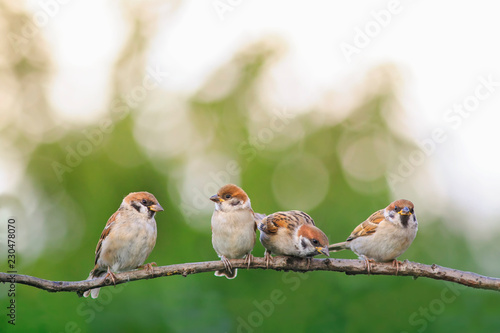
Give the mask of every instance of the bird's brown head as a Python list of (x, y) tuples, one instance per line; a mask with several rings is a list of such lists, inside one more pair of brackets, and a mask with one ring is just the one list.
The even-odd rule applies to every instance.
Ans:
[(218, 192), (214, 195), (210, 197), (211, 201), (215, 202), (216, 206), (216, 209), (229, 210), (245, 208), (250, 206), (250, 201), (248, 196), (243, 189), (233, 184), (227, 184), (220, 188)]
[(311, 224), (303, 224), (298, 231), (298, 235), (301, 240), (301, 246), (304, 252), (308, 257), (317, 255), (322, 254), (329, 256), (329, 251), (328, 247), (329, 243), (327, 236), (318, 228)]
[(400, 199), (393, 202), (388, 206), (386, 207), (385, 211), (385, 215), (388, 220), (394, 223), (400, 222), (403, 227), (407, 227), (410, 219), (416, 220), (415, 219), (414, 205), (410, 200)]
[(123, 203), (127, 204), (142, 214), (147, 214), (149, 218), (152, 218), (156, 212), (162, 211), (164, 210), (157, 200), (153, 194), (146, 192), (133, 192), (124, 197)]

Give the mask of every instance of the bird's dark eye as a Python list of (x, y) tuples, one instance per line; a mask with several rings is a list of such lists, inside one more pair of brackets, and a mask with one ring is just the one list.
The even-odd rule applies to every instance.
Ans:
[(314, 246), (319, 245), (319, 241), (316, 239), (312, 239), (312, 241), (311, 241), (313, 245), (316, 245)]
[(148, 204), (147, 203), (147, 200), (146, 199), (142, 199), (141, 203), (144, 205)]
[(226, 199), (230, 199), (231, 197), (231, 195), (229, 194), (225, 194), (224, 197)]
[(411, 207), (410, 211), (413, 215), (414, 212), (414, 209), (412, 208)]
[(400, 207), (396, 206), (395, 206), (394, 210), (397, 212), (398, 212), (402, 209)]

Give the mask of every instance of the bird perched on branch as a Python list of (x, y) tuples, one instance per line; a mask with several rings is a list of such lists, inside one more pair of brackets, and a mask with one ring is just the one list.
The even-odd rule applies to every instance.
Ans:
[(258, 227), (260, 231), (260, 240), (262, 244), (266, 249), (265, 255), (267, 267), (272, 259), (270, 254), (291, 256), (303, 258), (310, 258), (321, 253), (329, 257), (328, 238), (320, 229), (316, 227), (312, 218), (307, 214), (301, 211), (293, 210), (294, 211), (277, 212), (267, 216), (259, 223)]
[[(128, 271), (134, 269), (143, 267), (147, 270), (153, 272), (152, 262), (141, 267), (155, 246), (157, 235), (157, 231), (156, 222), (154, 218), (156, 212), (164, 210), (154, 196), (147, 192), (135, 192), (127, 195), (123, 200), (119, 208), (109, 219), (102, 233), (97, 245), (95, 253), (95, 265), (88, 278), (93, 279), (105, 275), (115, 282), (115, 277), (114, 273)], [(97, 299), (100, 288), (94, 288), (83, 293), (84, 298), (90, 296)]]
[(413, 203), (408, 200), (401, 199), (393, 202), (385, 208), (374, 213), (366, 220), (357, 226), (345, 242), (330, 245), (329, 249), (334, 252), (346, 249), (350, 249), (366, 262), (368, 273), (370, 270), (370, 261), (387, 262), (392, 261), (396, 267), (401, 263), (395, 259), (403, 254), (409, 247), (415, 238), (418, 230), (418, 224), (414, 209)]
[(225, 269), (214, 272), (216, 276), (225, 276), (229, 279), (235, 278), (237, 273), (237, 269), (233, 269), (228, 259), (245, 258), (249, 266), (253, 258), (251, 252), (255, 244), (257, 221), (263, 217), (263, 214), (255, 214), (251, 207), (250, 199), (243, 189), (233, 184), (227, 184), (219, 189), (217, 193), (209, 198), (215, 203), (215, 208), (211, 219), (212, 239), (213, 248), (224, 263)]

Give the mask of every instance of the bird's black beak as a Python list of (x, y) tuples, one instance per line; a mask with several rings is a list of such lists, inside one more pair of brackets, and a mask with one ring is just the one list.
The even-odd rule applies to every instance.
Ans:
[(216, 203), (220, 203), (222, 201), (220, 197), (217, 194), (210, 197), (211, 202), (212, 201)]
[(329, 251), (328, 247), (316, 247), (316, 251), (317, 250), (319, 254), (323, 254), (327, 256), (328, 258), (329, 256)]
[(405, 207), (399, 211), (399, 214), (404, 215), (410, 215), (411, 213), (408, 207)]
[(152, 205), (148, 207), (149, 209), (150, 210), (155, 212), (164, 211), (164, 210), (160, 204), (155, 204), (153, 205)]

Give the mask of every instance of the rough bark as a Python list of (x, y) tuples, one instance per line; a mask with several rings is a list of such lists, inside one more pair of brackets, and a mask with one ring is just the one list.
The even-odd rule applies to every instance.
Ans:
[[(287, 257), (275, 257), (270, 263), (268, 269), (298, 271), (328, 271), (343, 272), (349, 275), (364, 274), (410, 276), (415, 278), (422, 277), (451, 282), (474, 288), (500, 291), (500, 279), (444, 267), (435, 264), (429, 265), (406, 261), (396, 267), (393, 263), (371, 263), (369, 274), (365, 261), (344, 259), (314, 259), (310, 260)], [(150, 273), (142, 269), (116, 274), (116, 284), (120, 284), (139, 280), (178, 275), (186, 276), (199, 273), (212, 272), (223, 269), (225, 265), (220, 261), (177, 264), (157, 267)], [(17, 274), (12, 274), (0, 272), (0, 282), (23, 284), (51, 292), (82, 292), (92, 288), (112, 285), (112, 281), (108, 278), (100, 278), (92, 280), (78, 281), (52, 281), (32, 276)], [(266, 263), (264, 258), (255, 258), (248, 269), (266, 269)], [(234, 259), (231, 261), (233, 268), (246, 269), (247, 265), (243, 259)]]

